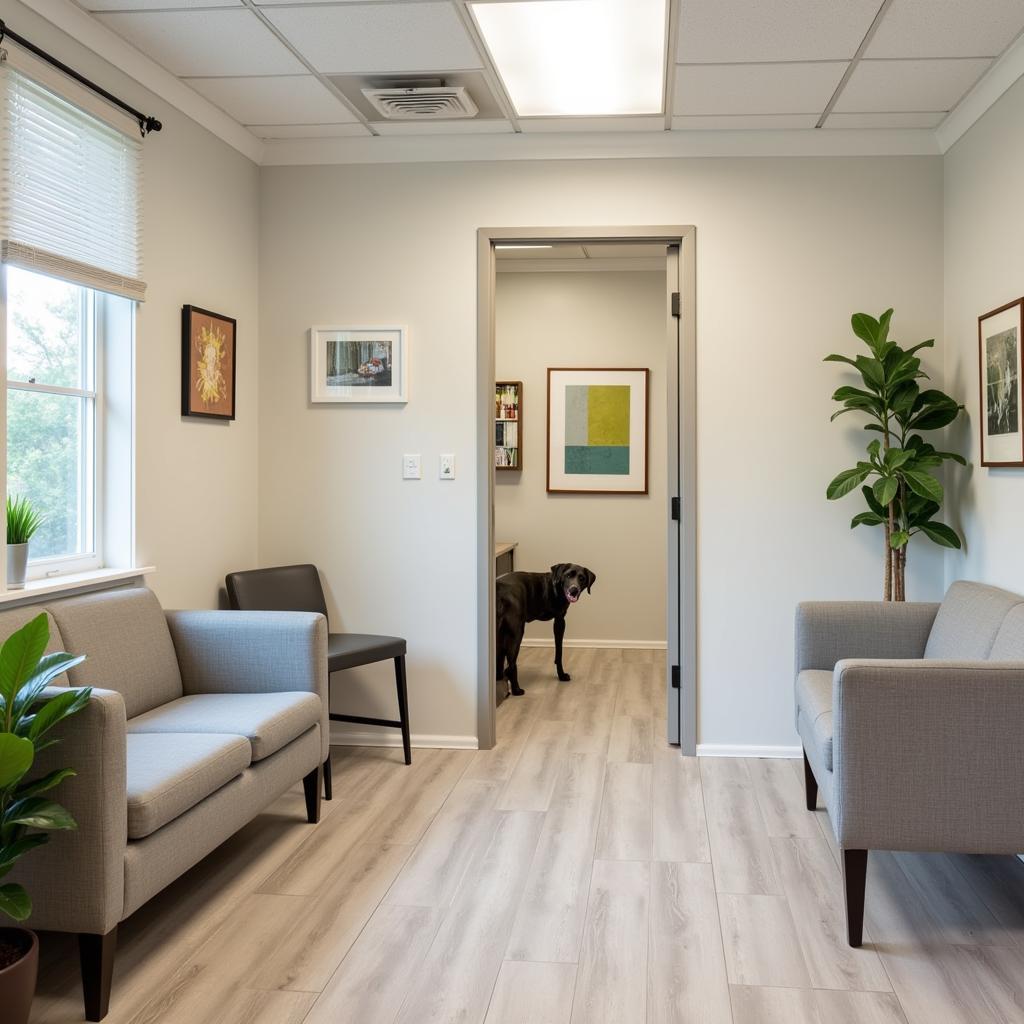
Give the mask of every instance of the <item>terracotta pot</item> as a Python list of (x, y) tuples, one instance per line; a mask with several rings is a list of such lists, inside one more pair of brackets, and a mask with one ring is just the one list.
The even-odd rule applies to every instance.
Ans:
[(0, 928), (0, 945), (7, 943), (23, 946), (26, 954), (5, 969), (0, 969), (0, 1005), (3, 1009), (2, 1017), (5, 1024), (28, 1024), (36, 985), (38, 965), (38, 939), (34, 932), (20, 928)]

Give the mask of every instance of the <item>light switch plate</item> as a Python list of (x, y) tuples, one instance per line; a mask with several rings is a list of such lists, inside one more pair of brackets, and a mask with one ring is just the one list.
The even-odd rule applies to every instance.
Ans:
[(421, 458), (420, 454), (404, 454), (402, 466), (403, 468), (403, 479), (421, 479)]
[(455, 480), (455, 455), (450, 454), (441, 454), (439, 458), (439, 477), (443, 480)]

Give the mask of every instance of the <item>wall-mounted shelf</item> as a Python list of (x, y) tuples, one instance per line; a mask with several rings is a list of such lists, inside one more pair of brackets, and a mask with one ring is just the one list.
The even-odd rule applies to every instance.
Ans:
[(511, 471), (518, 471), (522, 469), (522, 441), (523, 385), (521, 381), (495, 381), (495, 440), (494, 457), (496, 470)]

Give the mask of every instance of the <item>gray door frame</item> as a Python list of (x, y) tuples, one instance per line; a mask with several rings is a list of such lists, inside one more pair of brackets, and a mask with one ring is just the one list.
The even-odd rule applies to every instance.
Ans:
[(671, 708), (678, 695), (678, 731), (669, 725), (670, 740), (679, 743), (682, 754), (695, 755), (697, 711), (696, 589), (696, 228), (691, 225), (660, 226), (479, 228), (477, 235), (478, 273), (477, 370), (477, 572), (478, 644), (477, 729), (479, 748), (490, 749), (496, 741), (494, 658), (495, 628), (494, 599), (495, 572), (494, 543), (493, 389), (495, 377), (495, 295), (496, 273), (494, 246), (501, 243), (590, 242), (613, 241), (678, 245), (679, 256), (674, 261), (678, 275), (674, 290), (680, 294), (680, 315), (677, 320), (666, 308), (666, 335), (669, 346), (678, 347), (678, 427), (669, 411), (670, 433), (678, 429), (677, 460), (670, 469), (668, 481), (678, 480), (681, 514), (678, 526), (679, 577), (678, 602), (670, 598), (667, 605), (675, 620), (669, 623), (669, 637), (678, 636), (679, 658), (679, 694), (674, 695), (668, 678), (666, 698)]

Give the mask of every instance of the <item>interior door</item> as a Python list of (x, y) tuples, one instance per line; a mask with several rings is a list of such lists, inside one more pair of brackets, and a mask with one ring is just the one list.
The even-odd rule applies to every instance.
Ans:
[(667, 247), (666, 309), (667, 317), (667, 389), (666, 412), (668, 430), (667, 471), (669, 506), (666, 510), (667, 526), (667, 620), (666, 627), (667, 647), (666, 670), (667, 727), (669, 744), (679, 744), (681, 735), (680, 669), (681, 659), (681, 546), (680, 349), (680, 309), (679, 274), (680, 250), (678, 244)]

